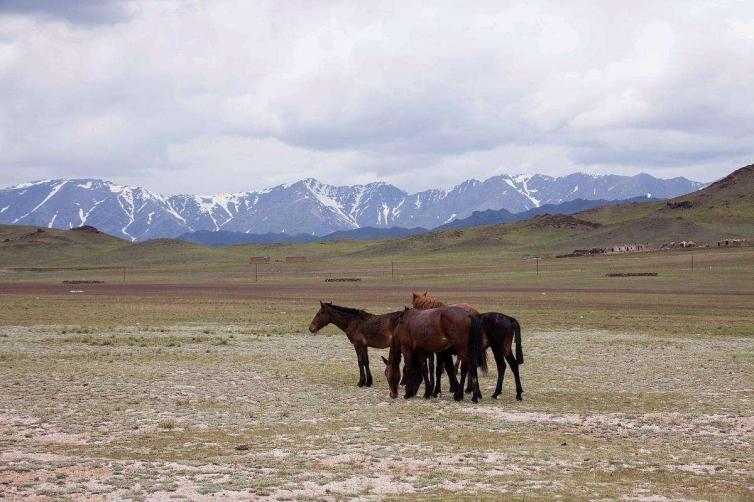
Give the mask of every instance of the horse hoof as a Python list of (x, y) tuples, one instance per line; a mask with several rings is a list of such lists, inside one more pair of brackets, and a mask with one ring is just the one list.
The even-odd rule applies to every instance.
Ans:
[(359, 387), (364, 387), (365, 385), (365, 383), (364, 382), (360, 382), (356, 385)]
[(498, 399), (498, 396), (501, 394), (496, 393), (491, 396), (494, 399)]
[(473, 396), (471, 400), (473, 401), (471, 402), (478, 403), (479, 400), (478, 400), (477, 396)]
[(454, 396), (454, 400), (457, 401), (462, 401), (464, 396), (463, 397), (463, 393), (455, 393)]
[(521, 395), (517, 395), (516, 398), (517, 401), (522, 401), (522, 399)]

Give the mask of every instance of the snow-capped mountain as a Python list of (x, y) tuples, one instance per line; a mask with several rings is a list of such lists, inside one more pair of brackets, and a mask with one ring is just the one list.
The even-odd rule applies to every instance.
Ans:
[(633, 176), (604, 175), (598, 176), (577, 173), (562, 177), (539, 175), (500, 175), (481, 181), (470, 179), (450, 189), (433, 189), (411, 194), (385, 183), (349, 186), (331, 186), (311, 178), (263, 190), (209, 196), (181, 195), (166, 197), (143, 188), (124, 186), (97, 179), (58, 179), (25, 183), (0, 190), (0, 224), (23, 224), (64, 228), (92, 225), (109, 234), (138, 241), (161, 237), (174, 237), (185, 232), (204, 230), (223, 230), (252, 233), (282, 232), (322, 235), (335, 231), (366, 227), (420, 227), (433, 228), (482, 210), (503, 209), (516, 213), (546, 204), (556, 204), (579, 198), (617, 200), (648, 195), (659, 198), (670, 198), (697, 190), (706, 185), (683, 178), (663, 180), (644, 174)]

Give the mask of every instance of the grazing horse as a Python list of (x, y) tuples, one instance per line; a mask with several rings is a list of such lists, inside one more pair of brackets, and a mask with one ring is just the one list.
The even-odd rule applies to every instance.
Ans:
[[(412, 291), (412, 307), (423, 310), (448, 306), (444, 302), (428, 296), (428, 291), (420, 294)], [(432, 395), (436, 398), (441, 392), (441, 378), (443, 370), (443, 365), (440, 360), (443, 356), (437, 354), (436, 376), (433, 380), (431, 377), (434, 367), (434, 359), (431, 355), (428, 357), (430, 377), (430, 383), (434, 388)], [(474, 307), (467, 303), (457, 303), (449, 306), (462, 308), (472, 315), (478, 315), (479, 311)], [(455, 362), (454, 370), (457, 374), (460, 361), (460, 359)], [(470, 380), (466, 392), (471, 392), (471, 382)], [(451, 392), (455, 391), (451, 382)], [(487, 368), (482, 368), (485, 373)]]
[(454, 399), (463, 400), (463, 382), (467, 372), (462, 373), (462, 381), (458, 384), (450, 359), (448, 349), (454, 350), (467, 368), (474, 390), (472, 401), (476, 403), (481, 395), (478, 386), (477, 367), (484, 356), (481, 325), (479, 319), (459, 307), (443, 307), (429, 310), (408, 309), (401, 313), (390, 347), (389, 359), (382, 358), (386, 366), (385, 374), (389, 384), (391, 398), (397, 397), (400, 377), (400, 361), (402, 356), (405, 360), (406, 388), (405, 398), (414, 397), (418, 384), (414, 385), (416, 374), (421, 373), (425, 386), (425, 397), (429, 397), (431, 392), (425, 363), (427, 356), (433, 353), (442, 353), (446, 355), (442, 359), (455, 389)]
[(359, 387), (372, 386), (373, 381), (369, 366), (368, 347), (382, 349), (390, 346), (392, 336), (402, 311), (394, 312), (381, 315), (375, 315), (362, 310), (339, 306), (328, 303), (320, 302), (320, 309), (309, 324), (309, 332), (315, 333), (325, 326), (331, 323), (335, 325), (345, 333), (356, 350), (360, 376), (358, 383)]
[[(505, 370), (507, 361), (514, 375), (516, 387), (516, 399), (521, 400), (523, 391), (520, 379), (518, 366), (524, 363), (523, 355), (520, 325), (516, 319), (501, 313), (491, 312), (479, 315), (485, 337), (483, 341), (483, 349), (491, 348), (494, 355), (498, 372), (498, 378), (496, 387), (492, 397), (496, 399), (501, 394)], [(415, 308), (434, 308), (445, 305), (442, 301), (429, 297), (426, 292), (420, 294), (413, 293), (413, 304)], [(433, 394), (436, 397), (441, 392), (441, 378), (443, 367), (438, 362)], [(463, 303), (456, 306), (479, 313), (471, 305)], [(514, 339), (516, 347), (515, 358), (512, 349)], [(465, 392), (472, 392), (471, 381)], [(457, 363), (454, 370), (458, 370)], [(465, 369), (462, 368), (462, 376)]]

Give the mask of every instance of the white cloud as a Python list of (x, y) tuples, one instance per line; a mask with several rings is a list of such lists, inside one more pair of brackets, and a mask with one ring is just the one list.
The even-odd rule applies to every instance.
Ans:
[(197, 2), (121, 2), (65, 4), (41, 1), (0, 3), (0, 185), (55, 176), (93, 176), (140, 184), (164, 192), (245, 190), (310, 176), (338, 184), (385, 179), (409, 190), (451, 184), (471, 176), (481, 178), (501, 172), (639, 172), (710, 180), (750, 161), (754, 150), (754, 7), (751, 3), (635, 2), (628, 13), (624, 2), (479, 2), (475, 3), (343, 2), (325, 4), (229, 1)]

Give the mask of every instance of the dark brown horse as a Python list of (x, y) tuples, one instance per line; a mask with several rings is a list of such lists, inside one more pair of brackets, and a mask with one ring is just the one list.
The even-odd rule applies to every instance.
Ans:
[(467, 368), (474, 390), (472, 401), (477, 402), (481, 394), (478, 387), (477, 366), (484, 356), (481, 326), (479, 319), (459, 307), (444, 307), (429, 310), (408, 309), (401, 313), (390, 347), (389, 359), (382, 358), (386, 365), (385, 374), (389, 384), (391, 397), (397, 397), (400, 378), (400, 361), (402, 356), (405, 362), (406, 386), (405, 398), (414, 397), (418, 385), (416, 375), (421, 374), (425, 385), (425, 398), (431, 393), (425, 361), (428, 355), (435, 353), (442, 353), (448, 356), (441, 358), (447, 370), (451, 381), (455, 388), (454, 399), (463, 400), (463, 381), (467, 374), (463, 371), (461, 384), (457, 382), (448, 351), (452, 348)]
[[(428, 291), (418, 294), (412, 291), (412, 306), (416, 309), (424, 310), (448, 306), (440, 300), (428, 296)], [(444, 365), (441, 362), (441, 358), (447, 355), (436, 354), (437, 361), (435, 378), (431, 378), (434, 370), (434, 357), (430, 354), (428, 358), (430, 377), (430, 383), (433, 387), (432, 396), (437, 397), (441, 391), (441, 379)], [(450, 304), (450, 306), (462, 308), (472, 315), (478, 315), (479, 311), (470, 304), (466, 303)], [(453, 369), (457, 374), (460, 363), (460, 359), (457, 359)], [(472, 392), (470, 380), (466, 392)], [(451, 392), (455, 391), (451, 381)], [(486, 367), (482, 369), (486, 373)]]
[(328, 303), (320, 302), (320, 308), (309, 325), (309, 331), (315, 333), (325, 326), (331, 323), (335, 325), (346, 334), (356, 351), (360, 375), (358, 383), (359, 387), (372, 386), (373, 381), (369, 366), (368, 347), (381, 349), (389, 347), (398, 320), (403, 311), (394, 312), (381, 315), (375, 315), (362, 310), (339, 306)]
[[(507, 360), (515, 379), (516, 391), (516, 399), (521, 400), (522, 388), (519, 373), (519, 365), (524, 364), (520, 325), (515, 318), (496, 312), (482, 313), (479, 316), (485, 341), (492, 350), (496, 363), (498, 375), (496, 387), (492, 397), (496, 399), (501, 393)], [(512, 347), (515, 340), (516, 349), (514, 358)]]

